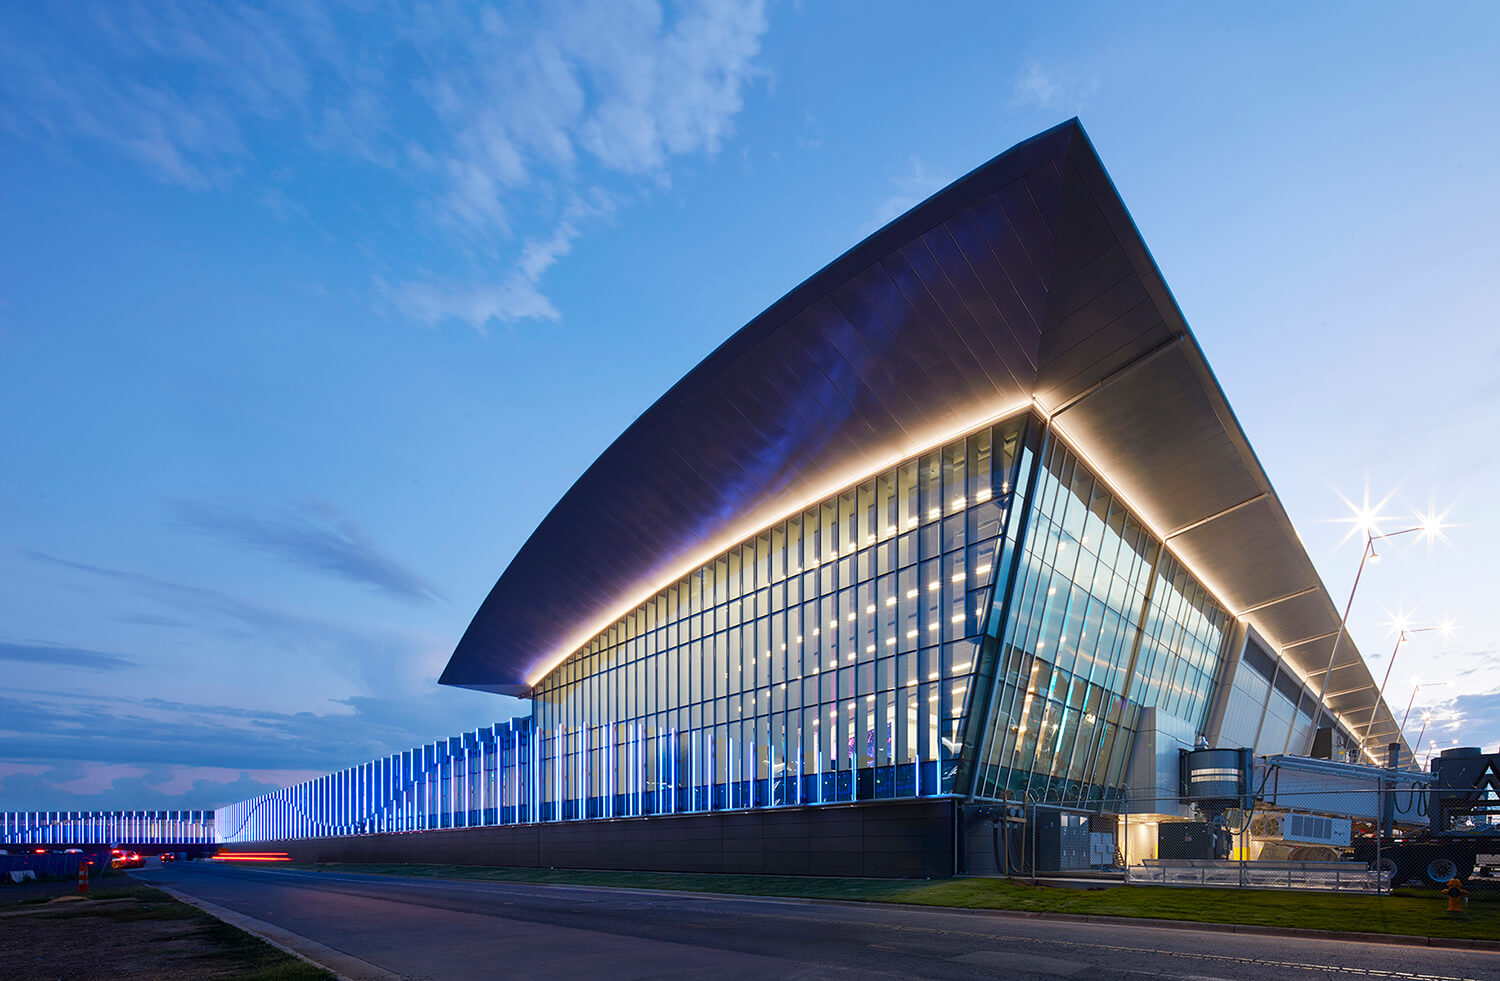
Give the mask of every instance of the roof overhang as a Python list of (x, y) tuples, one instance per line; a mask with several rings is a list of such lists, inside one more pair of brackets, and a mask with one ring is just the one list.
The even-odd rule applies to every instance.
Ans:
[[(1081, 126), (1073, 119), (1010, 149), (873, 234), (738, 331), (640, 416), (570, 488), (511, 561), (466, 631), (442, 676), (441, 683), (521, 695), (569, 654), (653, 594), (736, 543), (865, 476), (947, 439), (1033, 405), (1154, 529), (1231, 612), (1248, 620), (1317, 692), (1338, 632), (1340, 617), (1173, 298)], [(1357, 736), (1375, 707), (1374, 736), (1397, 728), (1353, 642), (1344, 636), (1332, 665), (1330, 706)]]

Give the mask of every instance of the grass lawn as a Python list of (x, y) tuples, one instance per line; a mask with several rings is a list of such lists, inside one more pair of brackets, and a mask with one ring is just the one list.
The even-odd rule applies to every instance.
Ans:
[(1470, 939), (1500, 939), (1500, 890), (1471, 890), (1469, 910), (1456, 916), (1446, 912), (1446, 900), (1436, 891), (1402, 888), (1387, 896), (1123, 885), (1085, 890), (1039, 886), (1009, 879), (961, 878), (942, 880), (904, 880), (476, 867), (466, 866), (317, 864), (310, 868), (362, 873), (429, 876), (484, 880), (678, 890), (730, 894), (901, 903), (948, 907), (1154, 918), (1207, 922)]

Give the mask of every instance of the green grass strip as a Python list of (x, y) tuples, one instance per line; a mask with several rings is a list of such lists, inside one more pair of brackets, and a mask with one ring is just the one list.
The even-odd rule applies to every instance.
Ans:
[(1097, 889), (1070, 889), (995, 878), (915, 880), (484, 867), (441, 865), (372, 865), (321, 863), (302, 867), (333, 871), (480, 880), (674, 890), (739, 895), (897, 903), (944, 907), (1144, 918), (1463, 939), (1500, 940), (1500, 890), (1472, 890), (1470, 907), (1460, 915), (1446, 913), (1446, 901), (1436, 890), (1400, 889), (1390, 896), (1120, 885)]

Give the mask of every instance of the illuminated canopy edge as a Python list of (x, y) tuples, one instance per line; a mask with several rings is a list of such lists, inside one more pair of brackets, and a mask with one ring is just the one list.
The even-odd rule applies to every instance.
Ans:
[[(1278, 647), (1335, 630), (1338, 615), (1149, 252), (1079, 123), (1073, 119), (1013, 147), (891, 222), (803, 283), (723, 343), (631, 424), (562, 497), (508, 565), (465, 632), (440, 680), (445, 684), (520, 695), (536, 675), (715, 548), (761, 528), (904, 449), (924, 446), (1016, 406), (1034, 402), (1229, 606)], [(1354, 689), (1370, 677), (1363, 660), (1347, 637), (1341, 645), (1332, 692)], [(1305, 679), (1323, 671), (1333, 639), (1289, 647), (1286, 660)], [(1362, 720), (1375, 700), (1373, 689), (1331, 701), (1338, 712)], [(1383, 704), (1375, 728), (1396, 728)]]

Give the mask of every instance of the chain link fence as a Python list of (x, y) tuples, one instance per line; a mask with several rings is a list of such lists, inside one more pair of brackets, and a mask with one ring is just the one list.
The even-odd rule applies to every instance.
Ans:
[(1453, 790), (1412, 786), (1357, 789), (1300, 788), (1275, 787), (1226, 807), (1224, 798), (1193, 799), (1154, 790), (1125, 792), (1104, 807), (1080, 807), (1063, 800), (1027, 795), (965, 808), (964, 863), (967, 872), (1035, 879), (1107, 879), (1142, 884), (1382, 893), (1397, 888), (1441, 889), (1455, 877), (1470, 891), (1489, 891), (1500, 899), (1500, 821), (1486, 799), (1457, 801)]

